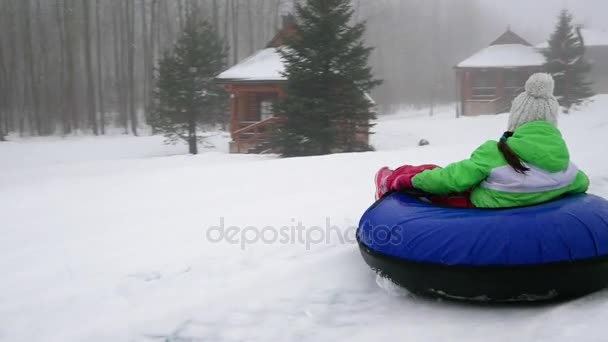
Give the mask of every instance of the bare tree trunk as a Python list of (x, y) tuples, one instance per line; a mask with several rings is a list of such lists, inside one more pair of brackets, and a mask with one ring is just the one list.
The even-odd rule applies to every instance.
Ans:
[(196, 17), (200, 17), (202, 14), (201, 7), (200, 3), (196, 0), (189, 0), (187, 4), (186, 10), (184, 14), (185, 18), (186, 18), (190, 15), (192, 15)]
[[(16, 37), (14, 19), (14, 5), (12, 0), (7, 0), (0, 10), (0, 26), (6, 23), (6, 27), (0, 27), (0, 29), (6, 35), (5, 39), (0, 40), (0, 57), (3, 61), (0, 67), (4, 69), (0, 71), (4, 76), (4, 80), (0, 79), (1, 84), (0, 91), (4, 98), (0, 104), (0, 140), (11, 131), (13, 123), (13, 113), (15, 108), (16, 88), (17, 81), (15, 69), (17, 68), (16, 48), (9, 48), (15, 46)], [(3, 56), (6, 50), (7, 55)]]
[[(0, 45), (0, 142), (5, 141), (5, 137), (7, 133), (5, 126), (5, 114), (8, 109), (8, 92), (6, 88), (9, 83), (7, 75), (7, 69), (5, 65), (4, 55), (2, 51), (2, 45)], [(4, 19), (1, 15), (0, 17), (0, 21)]]
[[(152, 83), (153, 79), (156, 54), (157, 42), (157, 34), (159, 25), (158, 22), (159, 13), (158, 4), (158, 0), (152, 0), (151, 7), (150, 32), (148, 37), (149, 41), (149, 54), (150, 62), (148, 66), (149, 68), (148, 73), (149, 71), (150, 82)], [(150, 87), (150, 93), (152, 88)]]
[(189, 139), (188, 143), (189, 145), (189, 153), (194, 155), (198, 154), (198, 143), (196, 133), (196, 125), (191, 123), (190, 122), (189, 129)]
[(114, 79), (113, 85), (116, 92), (115, 94), (114, 109), (120, 118), (121, 117), (122, 109), (122, 83), (121, 66), (121, 42), (119, 30), (120, 30), (120, 22), (122, 21), (119, 16), (121, 12), (120, 3), (115, 1), (112, 5), (113, 7), (112, 23), (113, 49)]
[(31, 101), (26, 102), (31, 103), (31, 107), (28, 112), (32, 114), (28, 118), (30, 133), (41, 135), (40, 105), (39, 96), (39, 87), (36, 81), (36, 71), (33, 53), (33, 41), (31, 25), (31, 7), (30, 0), (21, 0), (24, 22), (23, 30), (24, 54), (24, 62), (27, 68), (28, 87), (27, 92), (31, 97)]
[(438, 68), (442, 67), (438, 64), (438, 59), (441, 52), (439, 46), (439, 36), (441, 21), (439, 15), (439, 4), (438, 0), (432, 0), (432, 12), (431, 17), (434, 19), (435, 23), (432, 27), (432, 36), (431, 47), (433, 56), (432, 61), (434, 65), (431, 68), (430, 102), (429, 116), (434, 116), (435, 112), (436, 99), (437, 95), (437, 89), (439, 81), (438, 78)]
[[(7, 130), (5, 127), (5, 109), (1, 107), (0, 112), (0, 142), (2, 142), (6, 141)], [(5, 82), (5, 78), (0, 78), (0, 81)], [(4, 91), (3, 87), (0, 87), (0, 90)], [(2, 96), (2, 100), (5, 100), (4, 96)]]
[(127, 17), (127, 28), (128, 42), (127, 46), (128, 52), (128, 77), (129, 99), (129, 107), (128, 109), (131, 122), (131, 128), (133, 135), (137, 136), (138, 134), (137, 130), (138, 126), (138, 122), (136, 110), (136, 103), (137, 99), (136, 95), (135, 72), (135, 38), (134, 40), (135, 32), (135, 14), (134, 3), (130, 1), (127, 1), (128, 14)]
[(41, 6), (41, 0), (36, 0), (36, 22), (38, 37), (36, 46), (39, 46), (38, 52), (34, 56), (39, 59), (36, 63), (39, 67), (36, 77), (36, 86), (38, 90), (39, 103), (37, 112), (38, 122), (38, 134), (45, 134), (45, 135), (53, 133), (53, 129), (51, 123), (52, 116), (48, 113), (44, 116), (40, 115), (41, 107), (48, 108), (49, 88), (44, 85), (49, 85), (49, 65), (48, 50), (47, 30), (45, 30), (45, 26), (44, 17)]
[(218, 32), (220, 31), (219, 24), (219, 9), (218, 0), (212, 0), (212, 16), (213, 26), (217, 33)]
[(83, 0), (82, 4), (84, 24), (84, 33), (85, 53), (84, 57), (86, 78), (86, 91), (88, 119), (94, 135), (99, 135), (97, 115), (95, 99), (95, 79), (93, 71), (92, 52), (91, 35), (90, 24), (91, 26), (90, 15), (90, 0)]
[(255, 35), (257, 39), (262, 41), (263, 44), (266, 44), (268, 39), (267, 40), (266, 34), (267, 22), (268, 20), (260, 20), (260, 18), (266, 18), (270, 13), (267, 8), (267, 0), (260, 0), (260, 5), (256, 8), (257, 10), (254, 22), (256, 26), (256, 31)]
[(158, 20), (157, 30), (155, 38), (157, 45), (159, 49), (165, 46), (165, 38), (167, 35), (168, 28), (167, 27), (167, 22), (166, 20), (168, 7), (165, 1), (159, 1), (157, 8), (157, 22)]
[[(25, 70), (28, 66), (28, 60), (27, 49), (23, 48), (21, 59), (25, 65), (24, 65), (21, 77), (21, 83), (19, 89), (22, 93), (22, 97), (20, 100), (18, 105), (21, 107), (19, 111), (20, 115), (18, 118), (19, 136), (24, 136), (26, 129), (26, 121), (30, 119), (30, 114), (31, 112), (30, 108), (27, 108), (26, 102), (28, 98), (31, 98), (31, 89), (29, 86), (29, 76)], [(23, 44), (28, 38), (23, 36), (24, 29), (20, 27), (17, 31), (21, 30), (22, 35), (20, 39)], [(19, 10), (23, 13), (27, 10), (23, 7), (26, 2), (21, 2)], [(24, 23), (19, 23), (22, 25)], [(31, 62), (29, 65), (31, 66)]]
[(230, 0), (231, 9), (232, 27), (232, 40), (233, 60), (233, 64), (237, 64), (239, 61), (239, 12), (240, 8), (239, 4), (239, 0)]
[[(9, 47), (16, 45), (17, 35), (14, 16), (16, 7), (13, 0), (8, 0), (8, 10), (7, 31), (9, 37), (7, 43)], [(16, 128), (16, 115), (18, 87), (12, 88), (10, 93), (12, 98), (11, 105), (7, 120), (8, 124), (8, 130), (13, 132)], [(9, 80), (10, 78), (16, 85), (18, 81), (17, 71), (16, 71), (18, 63), (16, 49), (9, 49), (9, 58), (8, 65), (13, 66), (7, 71), (9, 74)]]
[(71, 122), (70, 125), (70, 132), (74, 129), (79, 129), (79, 122), (77, 101), (75, 91), (75, 74), (74, 41), (75, 37), (73, 23), (73, 8), (71, 5), (72, 0), (64, 0), (64, 14), (63, 18), (64, 22), (65, 46), (65, 55), (67, 79), (66, 92), (66, 96), (67, 106), (66, 115), (68, 115)]
[(67, 72), (65, 56), (66, 51), (65, 40), (65, 29), (64, 25), (65, 21), (62, 8), (66, 4), (62, 4), (62, 0), (56, 0), (56, 20), (58, 31), (58, 35), (60, 51), (60, 73), (59, 73), (62, 92), (62, 96), (58, 99), (57, 106), (57, 111), (61, 114), (62, 130), (63, 135), (68, 135), (71, 131), (71, 119), (66, 106), (65, 102), (67, 91), (67, 82), (65, 76)]
[[(157, 44), (159, 37), (159, 11), (158, 0), (152, 0), (151, 6), (150, 31), (147, 38), (149, 42), (148, 47), (149, 49), (147, 59), (148, 57), (148, 68), (146, 72), (148, 76), (147, 102), (145, 104), (147, 107), (146, 112), (149, 113), (153, 108), (153, 103), (155, 72), (156, 54)], [(153, 125), (151, 126), (153, 135), (157, 134), (157, 128)]]
[(144, 68), (143, 77), (144, 77), (143, 84), (143, 113), (145, 118), (147, 113), (149, 100), (148, 95), (149, 95), (150, 79), (150, 66), (151, 62), (150, 55), (150, 47), (149, 49), (150, 42), (148, 28), (148, 20), (145, 0), (140, 0), (140, 7), (142, 26), (143, 55), (143, 70)]
[(246, 7), (247, 13), (248, 35), (248, 55), (254, 54), (255, 50), (255, 38), (254, 34), (255, 32), (254, 27), (253, 14), (251, 1), (246, 1), (247, 6)]
[(104, 86), (104, 75), (102, 67), (103, 63), (102, 38), (101, 13), (101, 0), (96, 0), (95, 8), (96, 26), (96, 32), (97, 74), (97, 92), (99, 109), (100, 123), (99, 121), (100, 128), (100, 132), (103, 136), (105, 133), (105, 126), (106, 128), (105, 115)]
[(170, 44), (175, 34), (173, 24), (172, 26), (173, 21), (172, 20), (171, 13), (168, 1), (163, 1), (162, 0), (164, 12), (163, 10), (164, 15), (165, 35), (165, 40), (163, 41), (163, 45), (167, 45)]
[(124, 0), (119, 3), (118, 15), (120, 16), (119, 25), (119, 30), (117, 36), (118, 41), (120, 41), (120, 57), (118, 65), (119, 69), (120, 89), (119, 93), (120, 103), (120, 110), (122, 122), (124, 129), (124, 134), (129, 134), (129, 98), (128, 67), (126, 66), (128, 58), (129, 43), (128, 26), (128, 0)]
[(188, 114), (188, 137), (189, 153), (194, 155), (198, 154), (198, 141), (196, 133), (196, 112), (195, 114), (192, 108), (191, 108), (189, 113)]
[(281, 10), (282, 0), (275, 0), (275, 3), (273, 17), (274, 19), (273, 30), (275, 30), (279, 29), (280, 25), (281, 14)]
[(183, 31), (184, 27), (183, 6), (183, 0), (177, 0), (178, 10), (178, 16), (179, 30), (182, 31)]
[[(226, 43), (227, 45), (229, 42), (230, 36), (229, 31), (230, 17), (229, 19), (230, 13), (230, 5), (229, 0), (225, 0), (224, 3), (224, 29), (223, 36)], [(228, 53), (232, 52), (232, 47), (230, 52)]]

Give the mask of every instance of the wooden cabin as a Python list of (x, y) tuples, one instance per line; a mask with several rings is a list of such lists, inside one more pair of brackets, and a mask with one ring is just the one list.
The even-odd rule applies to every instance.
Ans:
[(534, 73), (542, 71), (545, 60), (539, 49), (534, 47), (524, 39), (509, 29), (489, 46), (485, 48), (458, 64), (455, 68), (458, 92), (461, 100), (459, 108), (460, 114), (465, 115), (497, 114), (509, 111), (513, 99), (524, 90), (525, 81)]
[[(276, 116), (273, 109), (275, 101), (287, 95), (283, 91), (286, 80), (282, 73), (285, 69), (283, 61), (277, 49), (284, 45), (287, 38), (297, 35), (298, 29), (294, 17), (290, 15), (283, 18), (283, 27), (269, 43), (266, 47), (220, 74), (216, 79), (226, 90), (230, 95), (230, 130), (231, 136), (230, 153), (264, 153), (270, 151), (270, 138), (274, 129), (281, 123), (282, 119)], [(356, 140), (367, 144), (369, 139), (369, 132), (367, 126), (364, 132), (353, 133)]]

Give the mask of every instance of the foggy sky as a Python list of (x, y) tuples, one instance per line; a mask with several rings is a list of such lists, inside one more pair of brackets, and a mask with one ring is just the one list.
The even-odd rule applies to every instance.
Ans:
[(562, 8), (567, 8), (571, 10), (575, 16), (575, 22), (591, 28), (608, 30), (608, 1), (604, 0), (511, 0), (507, 1), (487, 0), (479, 0), (485, 10), (489, 10), (494, 9), (494, 13), (503, 13), (503, 18), (496, 18), (494, 14), (491, 19), (492, 21), (502, 23), (505, 27), (510, 25), (514, 31), (519, 33), (533, 43), (539, 43), (545, 40), (552, 31), (557, 21), (557, 16)]

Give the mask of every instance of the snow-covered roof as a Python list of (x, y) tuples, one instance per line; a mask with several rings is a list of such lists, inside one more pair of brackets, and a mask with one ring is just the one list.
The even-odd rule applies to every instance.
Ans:
[(262, 50), (261, 50), (220, 74), (217, 79), (221, 80), (242, 81), (282, 81), (286, 78), (281, 74), (284, 70), (284, 64), (280, 55), (276, 48), (267, 48)]
[[(244, 82), (284, 81), (287, 79), (282, 75), (285, 69), (283, 60), (280, 55), (277, 48), (267, 48), (257, 52), (219, 75), (215, 78), (221, 81)], [(365, 93), (365, 97), (373, 104), (377, 104), (369, 93)]]
[[(604, 46), (608, 47), (608, 31), (604, 30), (586, 29), (581, 29), (581, 33), (583, 37), (585, 42), (585, 46), (589, 47), (596, 46)], [(535, 46), (541, 49), (545, 49), (549, 47), (548, 42), (544, 42)]]
[(534, 47), (517, 44), (506, 44), (504, 45), (492, 45), (480, 51), (457, 65), (460, 68), (506, 68), (532, 66), (540, 66), (544, 64), (545, 60), (542, 54)]

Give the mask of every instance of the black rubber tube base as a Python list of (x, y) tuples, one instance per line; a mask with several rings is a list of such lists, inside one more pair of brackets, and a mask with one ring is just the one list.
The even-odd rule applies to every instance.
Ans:
[(370, 267), (382, 276), (386, 277), (414, 294), (473, 302), (498, 303), (513, 303), (567, 300), (587, 295), (608, 287), (608, 257), (582, 261), (531, 266), (516, 266), (510, 267), (494, 266), (484, 267), (448, 266), (407, 261), (377, 253), (359, 242), (360, 250), (364, 260)]

